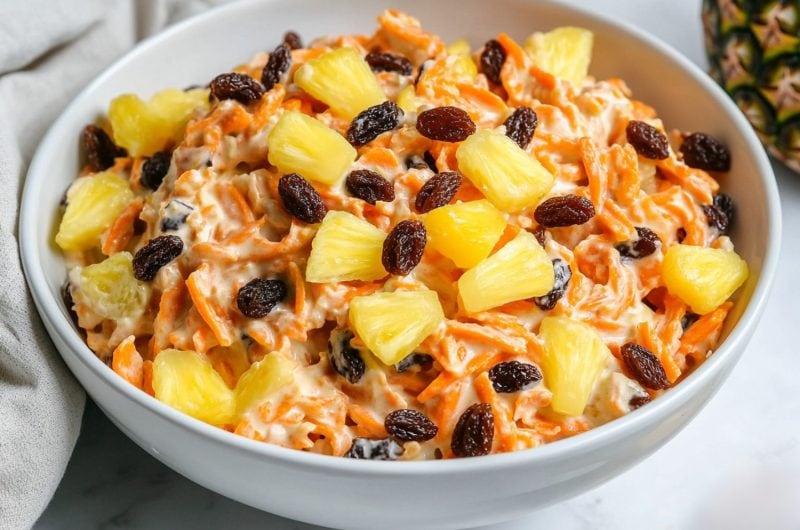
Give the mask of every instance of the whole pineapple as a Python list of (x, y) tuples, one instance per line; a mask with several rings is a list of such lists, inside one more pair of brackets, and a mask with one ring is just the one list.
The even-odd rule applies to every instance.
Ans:
[(703, 20), (706, 38), (705, 42), (712, 75), (731, 96), (747, 117), (769, 151), (800, 173), (800, 6), (796, 1), (773, 0), (703, 0)]

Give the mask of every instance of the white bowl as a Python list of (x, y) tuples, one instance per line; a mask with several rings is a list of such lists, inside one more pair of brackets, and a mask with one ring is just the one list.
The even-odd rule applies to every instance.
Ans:
[[(55, 123), (40, 146), (30, 168), (22, 202), (20, 234), (23, 263), (34, 299), (49, 333), (68, 366), (97, 403), (124, 432), (156, 458), (205, 487), (255, 507), (287, 517), (317, 524), (350, 528), (424, 527), (439, 528), (474, 526), (509, 519), (585, 491), (617, 475), (652, 453), (684, 427), (711, 398), (741, 356), (764, 308), (779, 253), (780, 217), (778, 195), (769, 162), (755, 134), (724, 92), (698, 68), (664, 44), (624, 24), (550, 2), (393, 0), (333, 2), (322, 0), (258, 1), (228, 5), (176, 26), (137, 47), (88, 86)], [(424, 26), (450, 40), (466, 36), (476, 47), (503, 30), (520, 41), (532, 31), (574, 24), (594, 30), (596, 38), (592, 72), (598, 77), (621, 77), (630, 85), (636, 97), (656, 107), (668, 128), (705, 131), (723, 139), (733, 152), (733, 168), (721, 184), (737, 203), (740, 214), (733, 235), (738, 251), (751, 266), (751, 276), (732, 313), (723, 344), (699, 369), (662, 397), (623, 418), (576, 437), (531, 450), (477, 458), (406, 463), (360, 461), (309, 454), (260, 443), (216, 429), (173, 410), (126, 383), (95, 357), (72, 327), (58, 292), (66, 276), (62, 257), (52, 243), (59, 200), (79, 169), (77, 141), (81, 128), (104, 112), (113, 96), (130, 91), (148, 95), (160, 88), (201, 83), (277, 43), (286, 29), (298, 30), (304, 38), (333, 33), (372, 32), (376, 15), (386, 7), (398, 7), (422, 19)]]

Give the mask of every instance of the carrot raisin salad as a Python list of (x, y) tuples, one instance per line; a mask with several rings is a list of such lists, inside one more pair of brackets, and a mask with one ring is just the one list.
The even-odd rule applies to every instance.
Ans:
[(407, 14), (392, 10), (381, 13), (375, 34), (318, 38), (305, 47), (293, 31), (273, 50), (214, 78), (207, 88), (161, 90), (147, 100), (128, 93), (111, 101), (106, 121), (86, 127), (81, 137), (88, 159), (68, 193), (56, 239), (70, 267), (65, 297), (90, 348), (124, 380), (175, 409), (241, 436), (296, 449), (351, 458), (401, 460), (465, 457), (532, 448), (589, 430), (644, 405), (680, 381), (715, 349), (734, 294), (749, 274), (727, 234), (735, 208), (716, 180), (732, 163), (723, 143), (705, 133), (666, 132), (654, 109), (635, 99), (621, 79), (598, 80), (588, 75), (593, 37), (587, 30), (567, 26), (531, 35), (522, 45), (503, 33), (473, 52), (464, 40), (448, 45)]

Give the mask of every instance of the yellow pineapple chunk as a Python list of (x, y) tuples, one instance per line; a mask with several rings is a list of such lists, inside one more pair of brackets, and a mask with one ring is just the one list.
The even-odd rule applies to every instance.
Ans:
[(117, 320), (127, 317), (136, 317), (142, 313), (148, 300), (149, 291), (147, 285), (134, 277), (132, 266), (132, 255), (127, 252), (119, 252), (99, 263), (86, 266), (81, 270), (78, 296), (84, 304), (90, 307), (92, 311), (105, 318)]
[(394, 365), (408, 355), (444, 321), (444, 316), (437, 293), (429, 290), (415, 291), (381, 292), (353, 298), (350, 304), (349, 321), (355, 332), (371, 352), (387, 365)]
[(108, 114), (115, 142), (128, 150), (130, 156), (149, 156), (171, 145), (179, 143), (183, 135), (185, 126), (195, 109), (208, 110), (208, 89), (184, 91), (176, 89), (168, 89), (157, 93), (147, 103), (134, 94), (124, 94), (111, 101)]
[(99, 245), (101, 235), (116, 219), (127, 205), (135, 198), (127, 180), (114, 173), (102, 172), (90, 176), (77, 179), (67, 191), (67, 206), (55, 239), (56, 243), (65, 251), (83, 251)]
[(462, 38), (457, 40), (450, 44), (447, 48), (447, 53), (450, 55), (464, 55), (469, 56), (471, 53), (471, 47), (468, 41)]
[(690, 306), (694, 313), (705, 314), (715, 309), (729, 298), (748, 278), (749, 272), (747, 264), (733, 251), (678, 244), (669, 248), (662, 263), (662, 275), (668, 291)]
[(223, 379), (204, 355), (196, 352), (167, 349), (158, 353), (153, 363), (153, 387), (156, 398), (168, 405), (182, 412), (207, 423), (215, 425), (222, 425), (232, 423), (235, 417), (235, 394), (225, 383)]
[(249, 369), (244, 372), (237, 383), (234, 391), (235, 395), (237, 416), (240, 416), (256, 406), (264, 402), (268, 397), (279, 389), (292, 381), (296, 364), (291, 360), (276, 352), (272, 352), (265, 356), (262, 360), (251, 365)]
[(284, 173), (297, 173), (308, 179), (328, 185), (334, 184), (342, 178), (356, 157), (356, 151), (341, 134), (331, 129), (316, 119), (296, 111), (287, 111), (280, 118), (270, 133), (268, 140), (268, 161)]
[(408, 114), (416, 112), (419, 105), (416, 96), (415, 85), (409, 85), (398, 92), (396, 104), (402, 109), (405, 114)]
[(437, 208), (424, 215), (422, 219), (426, 228), (429, 246), (449, 258), (460, 268), (471, 268), (487, 257), (505, 230), (506, 223), (502, 214), (487, 199), (462, 203), (458, 203)]
[(541, 322), (539, 334), (544, 343), (544, 354), (542, 358), (542, 366), (546, 384), (553, 393), (551, 408), (558, 413), (573, 416), (581, 415), (590, 397), (595, 382), (609, 359), (610, 353), (597, 331), (585, 323), (565, 317), (545, 317)]
[(324, 102), (338, 115), (349, 120), (367, 108), (382, 103), (386, 98), (375, 76), (366, 62), (357, 50), (346, 46), (324, 54), (303, 64), (295, 73), (294, 80), (297, 86), (318, 100)]
[(547, 294), (554, 286), (554, 272), (552, 262), (533, 235), (523, 230), (513, 239), (495, 253), (464, 273), (458, 281), (458, 288), (464, 309), (469, 313), (475, 313), (493, 308), (510, 302)]
[(388, 274), (382, 264), (382, 255), (383, 243), (387, 234), (367, 221), (361, 219), (350, 213), (342, 211), (329, 211), (323, 220), (317, 233), (314, 238), (306, 270), (306, 280), (313, 283), (337, 282), (354, 280), (369, 281), (380, 279)]
[(593, 40), (593, 33), (586, 29), (575, 27), (558, 27), (547, 33), (534, 33), (525, 41), (524, 48), (532, 59), (535, 66), (557, 77), (568, 81), (574, 85), (580, 85), (587, 75), (592, 54)]
[(540, 199), (549, 192), (554, 182), (554, 176), (538, 162), (536, 158), (524, 151), (512, 140), (499, 131), (481, 129), (469, 137), (457, 148), (456, 155), (459, 169), (486, 197), (495, 206), (501, 210), (512, 213), (537, 205)]

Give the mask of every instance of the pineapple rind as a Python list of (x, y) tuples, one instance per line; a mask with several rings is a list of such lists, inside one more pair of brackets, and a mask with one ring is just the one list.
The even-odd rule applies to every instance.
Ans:
[(568, 81), (578, 87), (587, 75), (592, 55), (593, 35), (591, 31), (581, 28), (568, 26), (556, 28), (546, 33), (534, 33), (524, 42), (524, 47), (532, 59), (535, 66), (557, 77)]
[(240, 416), (262, 403), (273, 393), (293, 380), (293, 372), (296, 366), (294, 362), (277, 352), (271, 352), (260, 361), (252, 364), (249, 369), (242, 374), (234, 389), (236, 404), (236, 415)]
[(457, 148), (456, 155), (459, 169), (486, 197), (497, 208), (509, 213), (514, 213), (537, 204), (540, 199), (549, 192), (554, 183), (554, 177), (536, 158), (520, 148), (515, 142), (498, 131), (482, 129), (469, 137)]
[(383, 278), (388, 274), (382, 264), (382, 247), (387, 234), (380, 229), (348, 212), (340, 211), (328, 211), (312, 243), (312, 247), (306, 269), (306, 281), (314, 283), (337, 282), (354, 280), (371, 281)]
[(450, 259), (460, 268), (471, 268), (487, 257), (505, 230), (506, 223), (502, 214), (487, 199), (462, 203), (458, 203), (437, 208), (426, 214), (422, 217), (428, 236), (428, 245)]
[(128, 317), (135, 317), (142, 313), (147, 302), (149, 292), (147, 285), (134, 277), (132, 265), (132, 255), (127, 252), (119, 252), (101, 262), (84, 267), (81, 271), (77, 295), (92, 311), (105, 318), (117, 320)]
[(544, 343), (544, 354), (542, 358), (542, 365), (546, 384), (553, 394), (551, 407), (555, 412), (571, 416), (581, 415), (589, 399), (596, 381), (611, 354), (608, 348), (603, 342), (598, 332), (585, 323), (561, 316), (544, 318), (541, 323), (539, 333)]
[(679, 244), (669, 248), (665, 255), (662, 265), (662, 276), (669, 292), (676, 296), (691, 307), (692, 311), (698, 314), (705, 314), (717, 308), (729, 298), (746, 280), (749, 274), (748, 264), (733, 251)]
[(381, 292), (353, 298), (350, 304), (349, 321), (355, 332), (374, 355), (387, 365), (394, 365), (408, 355), (444, 321), (444, 315), (437, 293), (429, 290), (413, 291)]
[(554, 286), (554, 272), (551, 260), (533, 235), (523, 230), (512, 240), (495, 253), (464, 273), (458, 281), (459, 294), (466, 313), (478, 313), (510, 302), (547, 294)]

